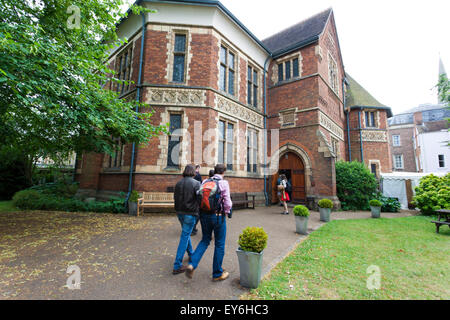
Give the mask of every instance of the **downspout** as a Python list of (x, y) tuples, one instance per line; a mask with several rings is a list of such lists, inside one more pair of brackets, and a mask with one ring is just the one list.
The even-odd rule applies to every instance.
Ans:
[(353, 161), (352, 160), (351, 151), (350, 132), (350, 124), (349, 120), (350, 114), (348, 109), (347, 111), (347, 107), (346, 105), (347, 101), (346, 100), (345, 87), (346, 83), (348, 86), (349, 84), (346, 77), (344, 77), (343, 80), (342, 85), (343, 99), (343, 103), (344, 111), (346, 115), (347, 130), (348, 146), (349, 162)]
[[(141, 13), (142, 19), (142, 33), (141, 42), (139, 66), (139, 71), (137, 88), (137, 92), (136, 101), (140, 102), (141, 98), (142, 82), (143, 57), (145, 41), (146, 18), (145, 13)], [(135, 141), (132, 145), (131, 163), (130, 164), (129, 178), (128, 193), (126, 199), (126, 206), (128, 206), (128, 201), (131, 195), (132, 189), (133, 175), (135, 159), (136, 149), (136, 145)], [(135, 112), (138, 113), (140, 107), (136, 106)], [(137, 120), (137, 114), (136, 117)]]
[[(264, 89), (263, 93), (264, 97), (264, 130), (266, 137), (265, 135), (264, 144), (264, 165), (267, 166), (267, 140), (268, 136), (267, 131), (267, 89), (266, 74), (268, 73), (267, 68), (267, 64), (272, 57), (271, 53), (267, 58), (264, 64), (263, 85)], [(267, 178), (266, 169), (264, 172), (264, 193), (266, 202), (266, 206), (270, 205), (269, 204), (269, 200), (267, 190)]]
[(360, 144), (360, 149), (361, 159), (361, 163), (364, 163), (363, 145), (362, 138), (362, 133), (361, 116), (361, 108), (358, 112), (358, 122), (359, 126)]

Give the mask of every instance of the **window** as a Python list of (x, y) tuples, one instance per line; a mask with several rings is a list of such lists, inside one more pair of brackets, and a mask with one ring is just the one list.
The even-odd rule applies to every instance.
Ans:
[(286, 80), (289, 80), (291, 77), (291, 61), (286, 61), (285, 64), (285, 70)]
[(403, 155), (395, 155), (394, 158), (394, 168), (397, 169), (402, 169), (404, 168), (403, 161)]
[(234, 140), (234, 125), (225, 121), (219, 121), (219, 135), (218, 158), (218, 164), (226, 164), (227, 170), (233, 171)]
[(122, 94), (130, 89), (130, 85), (131, 75), (133, 47), (130, 45), (117, 56), (115, 69), (117, 78), (118, 79), (126, 82), (120, 83), (116, 82), (114, 90), (120, 94)]
[(440, 168), (444, 168), (445, 166), (445, 159), (444, 155), (438, 155), (439, 166)]
[(228, 48), (222, 46), (220, 53), (220, 82), (219, 86), (220, 90), (224, 91), (232, 95), (236, 94), (235, 93), (235, 54), (231, 53)]
[(113, 138), (114, 146), (113, 152), (110, 156), (109, 154), (109, 159), (106, 166), (109, 168), (120, 168), (122, 164), (122, 160), (123, 152), (122, 153), (123, 146), (120, 138)]
[(172, 82), (179, 82), (183, 83), (185, 80), (185, 68), (186, 46), (186, 34), (176, 34), (175, 37), (174, 53), (173, 70), (173, 77)]
[(334, 92), (337, 94), (339, 93), (339, 89), (338, 72), (337, 64), (336, 62), (330, 53), (328, 54), (329, 66), (329, 83)]
[(293, 76), (294, 78), (299, 77), (299, 59), (297, 58), (296, 57), (293, 61)]
[(376, 127), (375, 120), (375, 112), (365, 112), (366, 120), (366, 127)]
[(179, 163), (180, 153), (180, 145), (181, 135), (179, 131), (181, 128), (181, 124), (182, 114), (170, 114), (169, 142), (168, 148), (167, 167), (179, 167), (180, 161)]
[(279, 64), (278, 67), (278, 81), (280, 82), (284, 80), (283, 64)]
[(257, 171), (257, 165), (258, 161), (257, 157), (258, 153), (258, 135), (256, 131), (254, 130), (248, 130), (247, 141), (247, 171), (252, 173), (256, 173)]
[(400, 135), (393, 135), (393, 146), (397, 147), (401, 146), (401, 144)]
[(377, 165), (375, 164), (371, 164), (371, 171), (375, 176), (376, 178), (377, 176)]
[(248, 76), (247, 74), (248, 82), (248, 95), (247, 100), (248, 104), (253, 106), (256, 108), (258, 105), (258, 75), (257, 71), (253, 68), (249, 66), (248, 69)]
[(299, 58), (295, 58), (284, 62), (279, 64), (278, 65), (278, 81), (281, 82), (285, 80), (289, 80), (293, 78), (296, 78), (300, 76), (300, 73)]

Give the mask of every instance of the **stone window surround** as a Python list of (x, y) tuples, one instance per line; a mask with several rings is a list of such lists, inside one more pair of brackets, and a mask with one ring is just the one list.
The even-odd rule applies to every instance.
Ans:
[[(303, 73), (303, 58), (301, 52), (302, 51), (299, 51), (279, 59), (275, 60), (272, 69), (272, 77), (271, 79), (274, 84), (282, 83), (291, 81), (297, 79), (301, 78)], [(299, 73), (298, 77), (294, 77), (293, 68), (293, 61), (297, 58), (298, 58), (299, 64)], [(291, 78), (287, 80), (285, 79), (286, 75), (285, 64), (286, 61), (290, 61), (290, 70)], [(283, 81), (279, 81), (278, 72), (278, 67), (281, 63), (283, 66), (283, 73), (284, 77)]]
[[(192, 33), (190, 32), (190, 28), (185, 28), (176, 26), (174, 27), (170, 26), (166, 26), (167, 35), (166, 37), (168, 41), (167, 44), (167, 56), (166, 65), (167, 65), (165, 78), (167, 79), (168, 83), (179, 84), (187, 84), (190, 79), (190, 66), (192, 58), (192, 52), (191, 48), (192, 38)], [(175, 39), (176, 35), (186, 35), (185, 61), (184, 82), (174, 82), (173, 79), (174, 57), (174, 53)]]
[(374, 164), (375, 164), (377, 169), (376, 168), (377, 177), (379, 177), (381, 176), (381, 172), (383, 172), (382, 170), (381, 161), (379, 160), (375, 160), (371, 159), (370, 158), (369, 163), (368, 167), (370, 171), (371, 169), (371, 165)]
[[(362, 122), (363, 128), (380, 128), (380, 111), (377, 109), (364, 109), (364, 110), (362, 113), (362, 118), (363, 116)], [(374, 118), (375, 120), (375, 126), (373, 127), (368, 127), (366, 123), (366, 113), (368, 113), (369, 112), (374, 112), (375, 114)]]
[(118, 140), (120, 148), (120, 158), (119, 162), (120, 162), (119, 166), (115, 167), (109, 165), (112, 159), (111, 155), (107, 154), (104, 155), (103, 160), (102, 172), (108, 172), (127, 171), (127, 169), (129, 169), (124, 167), (124, 163), (125, 145), (121, 142), (119, 137)]
[[(247, 80), (246, 78), (247, 90), (247, 97), (246, 101), (248, 106), (257, 110), (261, 109), (261, 105), (263, 105), (263, 102), (261, 97), (262, 87), (263, 85), (261, 79), (261, 70), (253, 64), (247, 61), (247, 70), (246, 74)], [(248, 80), (248, 68), (252, 68), (252, 75), (253, 77), (253, 72), (257, 71), (257, 80), (256, 84), (257, 88), (257, 97), (258, 101), (256, 106), (253, 105), (255, 104), (248, 104), (248, 90), (249, 80), (252, 84), (254, 84), (253, 79)], [(252, 85), (252, 93), (253, 95), (253, 90), (254, 88)], [(253, 100), (253, 96), (252, 99), (252, 103), (254, 103)]]
[[(227, 170), (227, 172), (235, 172), (239, 170), (240, 161), (239, 160), (240, 149), (239, 146), (239, 133), (240, 131), (238, 125), (239, 124), (237, 120), (230, 117), (219, 114), (217, 121), (216, 134), (217, 132), (216, 155), (216, 163), (219, 163), (219, 142), (224, 141), (225, 145), (223, 151), (224, 161), (227, 166), (228, 139), (227, 138), (228, 124), (233, 124), (233, 161), (232, 166), (233, 164), (233, 170)], [(219, 122), (221, 121), (225, 123), (225, 136), (223, 140), (220, 140)]]
[[(339, 74), (338, 65), (335, 58), (332, 55), (330, 51), (328, 51), (328, 80), (330, 88), (335, 92), (338, 97), (339, 95)], [(332, 68), (335, 69), (335, 77), (336, 77), (335, 81), (336, 81), (335, 85), (333, 85), (332, 72)]]
[[(235, 48), (223, 39), (219, 39), (218, 44), (219, 45), (218, 58), (217, 66), (218, 66), (217, 73), (218, 71), (218, 80), (217, 87), (220, 92), (225, 95), (234, 99), (238, 99), (240, 94), (239, 89), (239, 85), (241, 80), (240, 77), (240, 56), (237, 49)], [(226, 90), (222, 91), (220, 88), (220, 71), (221, 61), (220, 56), (222, 47), (227, 49), (227, 60), (230, 52), (234, 55), (235, 64), (234, 62), (234, 96), (228, 92), (229, 81), (228, 77), (229, 75), (228, 70), (229, 72), (229, 68), (227, 65), (226, 72)]]
[[(256, 135), (256, 153), (257, 151), (256, 157), (256, 172), (251, 169), (251, 171), (248, 171), (248, 168), (245, 168), (249, 174), (255, 174), (259, 173), (261, 160), (260, 157), (261, 151), (260, 153), (261, 147), (260, 149), (261, 144), (260, 141), (261, 135), (259, 130), (255, 127), (254, 127), (247, 125), (246, 132), (246, 151), (248, 151), (249, 148), (248, 141), (250, 137), (249, 134), (251, 133), (255, 133)], [(246, 152), (246, 156), (245, 162), (247, 167), (249, 159), (247, 158), (248, 152)], [(253, 145), (250, 145), (250, 150), (254, 150), (255, 149)], [(250, 157), (252, 158), (252, 156), (250, 153)], [(254, 161), (255, 161), (255, 159), (250, 159)], [(254, 163), (250, 165), (254, 165), (255, 163)]]

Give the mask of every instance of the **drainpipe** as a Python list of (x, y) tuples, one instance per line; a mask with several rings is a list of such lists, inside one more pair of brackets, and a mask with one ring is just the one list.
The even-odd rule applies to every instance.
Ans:
[[(267, 88), (266, 77), (266, 73), (268, 73), (267, 68), (267, 64), (272, 57), (271, 53), (267, 58), (264, 64), (263, 84), (264, 90), (264, 130), (266, 137), (265, 135), (264, 144), (264, 165), (267, 166), (267, 136), (268, 138), (267, 131)], [(266, 170), (264, 173), (264, 193), (266, 202), (266, 206), (270, 205), (269, 204), (269, 200), (267, 190), (267, 179)]]
[[(139, 66), (139, 71), (137, 88), (137, 92), (136, 101), (140, 102), (141, 98), (142, 82), (143, 60), (144, 47), (145, 41), (146, 18), (145, 13), (141, 13), (142, 19), (142, 33), (141, 42)], [(131, 195), (132, 189), (133, 173), (135, 160), (136, 148), (136, 143), (132, 143), (132, 150), (131, 161), (130, 165), (129, 178), (128, 193), (126, 199), (126, 206), (128, 206), (128, 201)], [(135, 112), (138, 113), (140, 108), (137, 106)]]
[(347, 110), (346, 102), (345, 87), (346, 84), (349, 85), (349, 82), (348, 82), (346, 77), (343, 78), (342, 87), (343, 97), (344, 111), (346, 115), (347, 129), (348, 146), (349, 162), (353, 161), (352, 160), (351, 151), (350, 132), (350, 124), (349, 119), (350, 115), (349, 110)]
[(361, 163), (364, 163), (363, 145), (362, 138), (362, 133), (361, 116), (361, 108), (358, 112), (358, 122), (359, 126), (360, 144), (360, 149), (361, 159)]

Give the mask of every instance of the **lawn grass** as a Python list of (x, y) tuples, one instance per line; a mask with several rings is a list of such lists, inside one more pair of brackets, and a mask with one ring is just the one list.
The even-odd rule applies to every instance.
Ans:
[(8, 212), (17, 211), (18, 209), (14, 206), (12, 201), (0, 201), (0, 212)]
[[(447, 226), (442, 226), (439, 234), (435, 234), (435, 225), (430, 222), (433, 218), (420, 216), (402, 218), (332, 221), (313, 233), (302, 243), (263, 280), (259, 288), (242, 297), (248, 299), (282, 300), (287, 299), (433, 299), (450, 299), (450, 230)], [(377, 265), (381, 271), (381, 287), (378, 291), (367, 289), (368, 266)]]

